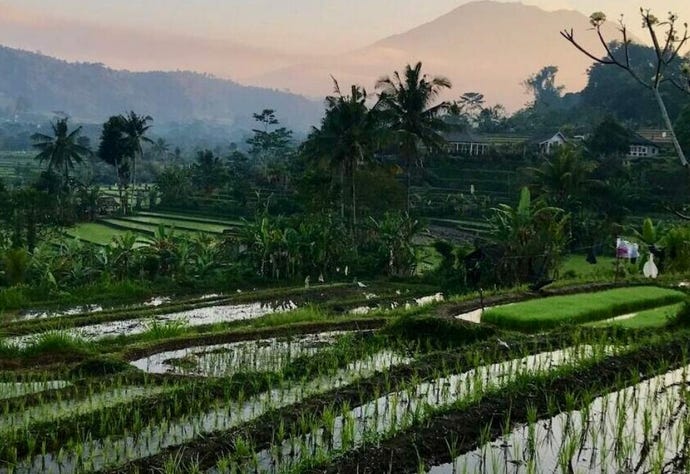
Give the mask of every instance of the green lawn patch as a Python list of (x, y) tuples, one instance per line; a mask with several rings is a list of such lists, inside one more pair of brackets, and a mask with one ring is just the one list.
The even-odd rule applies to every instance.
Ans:
[(681, 302), (686, 298), (684, 292), (652, 286), (648, 287), (634, 287), (614, 289), (600, 292), (543, 298), (499, 307), (486, 311), (483, 316), (483, 321), (512, 329), (525, 330), (538, 330), (552, 328), (563, 324), (584, 323), (608, 319), (621, 315)]
[[(560, 278), (569, 279), (579, 279), (584, 281), (588, 281), (602, 279), (614, 279), (616, 260), (614, 257), (602, 256), (597, 256), (597, 264), (591, 264), (586, 261), (586, 255), (574, 254), (565, 258), (559, 270), (559, 274)], [(627, 267), (627, 262), (623, 262), (622, 265)]]
[(666, 326), (682, 309), (685, 303), (676, 303), (676, 304), (659, 307), (639, 312), (629, 319), (624, 319), (616, 321), (602, 321), (590, 324), (593, 326), (599, 327), (606, 326), (615, 326), (633, 329), (650, 328), (660, 328)]
[(128, 231), (114, 228), (100, 223), (82, 223), (65, 230), (66, 235), (77, 238), (81, 240), (99, 245), (109, 245), (115, 237), (127, 235)]

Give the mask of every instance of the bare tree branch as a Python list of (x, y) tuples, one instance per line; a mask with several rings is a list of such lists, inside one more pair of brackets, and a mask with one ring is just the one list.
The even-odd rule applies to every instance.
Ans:
[[(631, 65), (629, 47), (631, 43), (628, 37), (626, 26), (621, 18), (619, 28), (623, 41), (622, 46), (625, 62), (616, 57), (614, 50), (606, 40), (601, 28), (606, 24), (606, 16), (600, 12), (593, 13), (590, 17), (590, 22), (606, 52), (606, 58), (599, 58), (581, 45), (575, 38), (573, 29), (560, 31), (562, 36), (584, 54), (598, 64), (613, 65), (626, 71), (642, 86), (652, 91), (657, 102), (664, 122), (671, 135), (674, 147), (682, 166), (687, 167), (688, 162), (675, 133), (674, 128), (659, 88), (662, 83), (669, 82), (681, 90), (690, 93), (690, 66), (684, 66), (683, 74), (687, 76), (687, 88), (674, 77), (665, 77), (666, 70), (680, 57), (680, 51), (690, 40), (687, 23), (684, 24), (684, 33), (682, 38), (678, 39), (677, 18), (675, 14), (670, 13), (667, 21), (661, 22), (650, 11), (641, 8), (640, 12), (643, 22), (643, 26), (648, 32), (653, 44), (653, 48), (656, 58), (655, 72), (650, 82), (643, 80)], [(666, 33), (663, 48), (657, 31), (658, 27), (666, 27)]]

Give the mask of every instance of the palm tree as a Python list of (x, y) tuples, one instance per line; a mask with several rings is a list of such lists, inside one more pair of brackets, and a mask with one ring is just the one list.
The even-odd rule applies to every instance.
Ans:
[(357, 222), (356, 187), (356, 171), (359, 166), (372, 158), (383, 137), (383, 130), (380, 114), (375, 108), (371, 109), (367, 106), (367, 91), (356, 85), (351, 86), (350, 95), (343, 95), (337, 82), (334, 78), (334, 95), (326, 98), (327, 109), (320, 128), (313, 130), (304, 147), (306, 155), (318, 161), (326, 160), (326, 165), (337, 172), (340, 178), (341, 206), (341, 217), (345, 218), (345, 180), (349, 183), (350, 199), (352, 218), (351, 222), (353, 230)]
[(407, 207), (409, 212), (410, 202), (411, 172), (411, 166), (421, 164), (419, 154), (420, 144), (430, 151), (438, 151), (443, 148), (445, 141), (439, 132), (445, 125), (439, 114), (448, 108), (448, 103), (444, 102), (433, 105), (443, 89), (448, 89), (452, 87), (450, 80), (441, 76), (429, 77), (421, 72), (423, 63), (419, 62), (413, 67), (407, 64), (402, 77), (396, 70), (392, 78), (387, 76), (380, 79), (377, 83), (376, 88), (381, 90), (379, 97), (380, 108), (388, 114), (391, 126), (397, 138), (406, 168), (407, 178)]
[(155, 156), (159, 159), (170, 156), (170, 147), (166, 140), (162, 138), (158, 138), (153, 144), (152, 150)]
[(131, 161), (132, 183), (136, 187), (136, 161), (143, 156), (143, 143), (155, 143), (145, 135), (151, 127), (150, 123), (154, 119), (150, 116), (137, 115), (134, 111), (130, 111), (127, 115), (121, 116), (123, 128), (124, 139), (127, 141), (132, 154), (130, 157)]
[(71, 170), (73, 170), (76, 164), (81, 164), (85, 158), (91, 154), (91, 150), (79, 143), (81, 128), (80, 126), (70, 132), (68, 124), (68, 118), (62, 118), (51, 124), (53, 132), (52, 136), (39, 133), (34, 134), (31, 138), (35, 142), (33, 146), (40, 152), (36, 157), (42, 163), (48, 161), (48, 171), (51, 172), (57, 170), (61, 172), (64, 180), (63, 185), (64, 189), (68, 191), (69, 185), (69, 175)]
[(528, 169), (532, 177), (532, 187), (551, 204), (567, 211), (571, 211), (579, 207), (591, 188), (599, 183), (590, 177), (595, 167), (594, 163), (586, 160), (579, 149), (572, 146), (565, 146), (560, 148), (556, 154), (548, 158), (538, 167)]

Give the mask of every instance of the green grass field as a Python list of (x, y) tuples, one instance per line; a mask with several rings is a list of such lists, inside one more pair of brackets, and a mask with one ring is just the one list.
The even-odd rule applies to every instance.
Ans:
[(559, 270), (560, 277), (566, 279), (583, 279), (587, 280), (608, 279), (614, 279), (616, 260), (614, 257), (598, 256), (596, 264), (591, 264), (586, 261), (586, 256), (581, 254), (572, 254), (565, 258)]
[(178, 219), (162, 217), (144, 216), (133, 216), (125, 218), (117, 219), (121, 222), (126, 223), (130, 222), (143, 225), (152, 226), (154, 230), (160, 225), (167, 227), (173, 227), (178, 230), (184, 231), (215, 233), (219, 234), (226, 230), (235, 226), (231, 225), (222, 225), (211, 223), (196, 222), (183, 219)]
[[(83, 241), (99, 245), (107, 245), (112, 242), (113, 238), (126, 235), (129, 232), (125, 230), (119, 230), (100, 223), (95, 222), (93, 223), (83, 223), (71, 228), (65, 230), (65, 234), (70, 237), (73, 237)], [(140, 235), (139, 240), (143, 245), (145, 241), (144, 237)]]
[(639, 312), (632, 318), (615, 321), (602, 321), (594, 323), (588, 325), (599, 327), (610, 326), (617, 326), (631, 329), (652, 328), (660, 328), (666, 326), (672, 318), (676, 316), (682, 309), (685, 303), (679, 303), (671, 305), (663, 306)]
[(509, 328), (521, 330), (540, 330), (570, 323), (584, 323), (608, 319), (621, 315), (680, 302), (686, 298), (684, 293), (674, 290), (656, 287), (631, 287), (604, 291), (596, 293), (581, 294), (543, 298), (515, 304), (498, 307), (484, 312), (483, 321)]
[(40, 168), (40, 164), (35, 158), (36, 153), (32, 151), (0, 151), (0, 179), (9, 184), (21, 184), (26, 183), (32, 180), (39, 174)]
[(105, 218), (95, 222), (79, 224), (65, 231), (66, 235), (100, 245), (107, 245), (116, 237), (122, 236), (129, 232), (137, 235), (139, 240), (142, 244), (154, 235), (161, 225), (168, 230), (174, 229), (175, 233), (190, 236), (200, 233), (219, 235), (226, 231), (231, 231), (242, 224), (238, 221), (222, 221), (215, 219), (207, 219), (203, 217), (180, 215), (169, 213), (161, 214), (148, 212), (130, 216)]

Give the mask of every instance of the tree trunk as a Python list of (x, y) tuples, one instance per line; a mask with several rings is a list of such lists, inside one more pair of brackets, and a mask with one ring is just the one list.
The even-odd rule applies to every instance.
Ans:
[(352, 231), (353, 237), (357, 222), (356, 201), (356, 195), (355, 172), (354, 165), (351, 171), (351, 188), (352, 210)]
[(683, 151), (681, 146), (676, 136), (673, 125), (664, 102), (662, 97), (659, 91), (658, 87), (654, 87), (653, 92), (657, 102), (663, 118), (665, 124), (671, 136), (675, 150), (680, 160), (682, 166), (686, 167), (688, 166), (688, 162)]
[(117, 185), (118, 189), (118, 193), (120, 201), (120, 205), (121, 211), (123, 215), (126, 214), (125, 201), (124, 202), (122, 181), (119, 168), (119, 166), (116, 162), (115, 166)]
[(344, 222), (345, 218), (345, 188), (344, 184), (345, 172), (345, 163), (343, 162), (340, 169), (340, 187), (341, 209), (341, 218)]
[(411, 175), (413, 158), (412, 155), (413, 153), (411, 149), (406, 152), (407, 157), (406, 158), (407, 185), (406, 188), (406, 210), (408, 214), (410, 213), (411, 203)]

